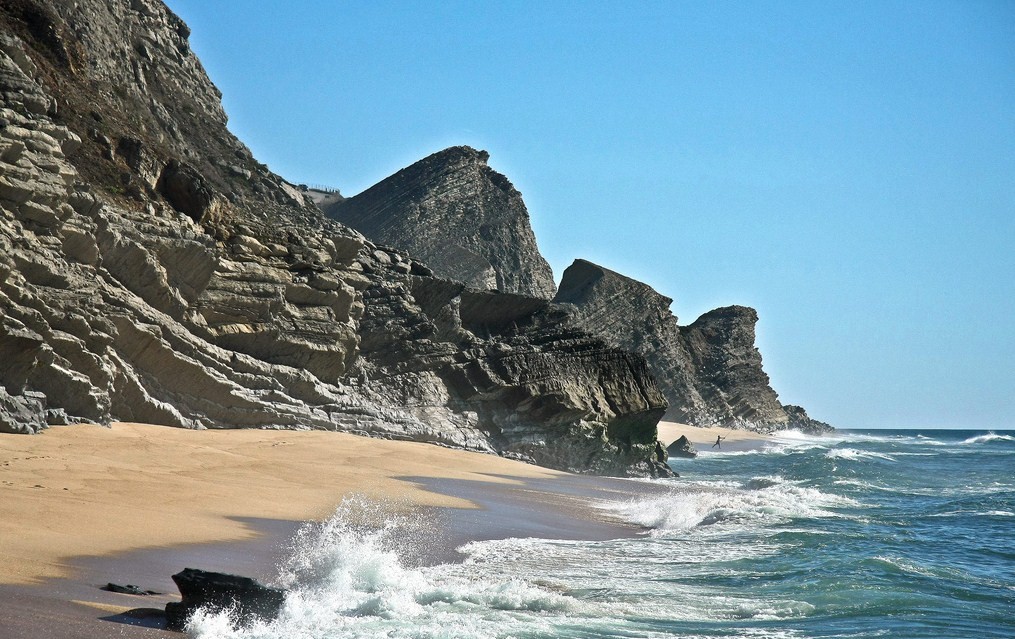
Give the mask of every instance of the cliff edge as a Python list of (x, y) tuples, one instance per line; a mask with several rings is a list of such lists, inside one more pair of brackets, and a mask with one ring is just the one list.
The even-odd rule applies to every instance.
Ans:
[[(305, 193), (271, 172), (227, 131), (218, 93), (188, 45), (189, 29), (158, 0), (9, 1), (0, 6), (0, 359), (0, 431), (35, 432), (49, 424), (126, 420), (189, 428), (319, 428), (438, 443), (513, 456), (568, 470), (617, 474), (666, 473), (655, 445), (655, 425), (666, 406), (643, 360), (581, 330), (545, 300), (554, 293), (543, 280), (538, 298), (472, 289), (437, 275), (416, 256), (373, 243), (358, 232), (322, 216)], [(501, 183), (504, 202), (518, 193)]]
[(566, 269), (554, 302), (573, 306), (575, 319), (580, 326), (615, 346), (644, 356), (661, 391), (668, 402), (667, 419), (699, 426), (725, 426), (767, 432), (788, 428), (797, 428), (810, 432), (823, 432), (831, 429), (828, 425), (809, 418), (801, 407), (781, 405), (762, 366), (761, 354), (755, 345), (755, 327), (759, 317), (754, 309), (742, 306), (730, 306), (707, 312), (689, 326), (680, 326), (669, 308), (674, 300), (660, 294), (647, 285), (580, 258)]

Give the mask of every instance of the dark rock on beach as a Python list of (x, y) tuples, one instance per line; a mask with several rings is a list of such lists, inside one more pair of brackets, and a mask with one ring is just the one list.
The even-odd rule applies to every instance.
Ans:
[(198, 609), (214, 612), (229, 611), (232, 621), (238, 626), (244, 626), (255, 620), (271, 620), (277, 617), (285, 601), (285, 590), (264, 586), (251, 578), (187, 568), (171, 577), (179, 588), (182, 598), (181, 602), (171, 602), (166, 605), (166, 627), (171, 630), (182, 630), (190, 616)]
[(670, 457), (691, 458), (696, 458), (698, 453), (686, 436), (682, 435), (681, 437), (670, 444), (666, 450)]
[(101, 588), (103, 590), (116, 593), (140, 596), (148, 596), (162, 594), (155, 591), (149, 590), (145, 590), (133, 584), (121, 585), (110, 582)]
[(34, 434), (47, 427), (45, 395), (29, 391), (19, 395), (10, 395), (4, 387), (0, 385), (0, 433), (11, 433)]

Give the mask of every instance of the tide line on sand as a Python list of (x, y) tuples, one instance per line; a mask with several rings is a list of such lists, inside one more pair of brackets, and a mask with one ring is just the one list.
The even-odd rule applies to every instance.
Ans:
[[(632, 499), (669, 488), (644, 482), (572, 475), (494, 456), (419, 443), (382, 440), (335, 432), (256, 430), (189, 430), (134, 423), (116, 423), (109, 427), (86, 425), (54, 427), (37, 436), (0, 435), (0, 596), (14, 611), (0, 622), (0, 635), (21, 639), (36, 636), (38, 617), (59, 617), (62, 630), (47, 622), (49, 637), (101, 635), (117, 620), (121, 636), (152, 636), (153, 628), (129, 628), (136, 621), (107, 615), (139, 606), (158, 607), (175, 598), (169, 575), (192, 563), (215, 570), (242, 572), (246, 566), (263, 564), (300, 521), (326, 521), (345, 498), (358, 495), (395, 515), (444, 516), (445, 557), (461, 544), (478, 539), (537, 536), (576, 539), (609, 539), (638, 534), (640, 530), (591, 505), (603, 500)], [(97, 584), (118, 579), (157, 586), (165, 595), (142, 602), (99, 590)], [(717, 436), (707, 429), (663, 423), (659, 434), (666, 444), (685, 433), (702, 450)], [(719, 432), (733, 445), (761, 445), (763, 435)], [(427, 535), (435, 535), (434, 525), (426, 523)]]
[(324, 431), (212, 430), (197, 431), (133, 423), (116, 423), (109, 427), (85, 425), (55, 427), (34, 436), (0, 436), (0, 563), (0, 583), (31, 583), (68, 574), (67, 558), (115, 554), (148, 547), (241, 540), (258, 534), (241, 519), (314, 520), (326, 519), (345, 496), (355, 494), (386, 502), (394, 508), (441, 507), (474, 508), (474, 502), (434, 492), (404, 477), (434, 477), (510, 484), (528, 478), (551, 478), (564, 473), (494, 456), (411, 442), (398, 442)]

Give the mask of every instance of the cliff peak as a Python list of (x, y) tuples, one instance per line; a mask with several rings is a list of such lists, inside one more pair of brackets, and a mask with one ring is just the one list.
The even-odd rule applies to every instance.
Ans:
[(398, 247), (421, 259), (439, 275), (481, 290), (496, 290), (547, 299), (553, 297), (555, 290), (551, 268), (539, 252), (529, 221), (529, 215), (521, 196), (509, 179), (488, 166), (488, 152), (465, 146), (454, 146), (435, 153), (399, 171), (360, 194), (328, 207), (325, 211), (328, 216), (359, 231), (376, 243)]

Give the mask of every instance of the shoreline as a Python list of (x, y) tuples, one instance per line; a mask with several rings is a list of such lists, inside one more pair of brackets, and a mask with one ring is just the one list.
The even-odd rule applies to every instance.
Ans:
[(113, 554), (149, 547), (250, 539), (258, 534), (244, 523), (243, 518), (295, 521), (320, 520), (331, 515), (344, 496), (356, 494), (389, 504), (393, 510), (427, 507), (476, 508), (470, 501), (426, 490), (403, 477), (426, 476), (515, 484), (527, 478), (554, 477), (566, 474), (491, 455), (444, 448), (428, 444), (377, 439), (326, 431), (229, 430), (192, 430), (118, 422), (110, 427), (87, 425), (54, 427), (34, 436), (16, 435), (0, 437), (0, 537), (8, 541), (0, 551), (0, 583), (26, 583), (67, 575), (66, 558)]
[[(674, 422), (661, 421), (658, 425), (658, 437), (665, 447), (685, 435), (699, 453), (743, 451), (761, 448), (766, 444), (775, 440), (778, 434), (769, 435), (745, 430), (729, 429), (721, 427), (700, 427)], [(713, 450), (712, 446), (719, 435), (724, 438), (717, 449)]]
[[(40, 617), (47, 637), (106, 636), (115, 632), (124, 637), (181, 637), (153, 626), (153, 620), (125, 618), (122, 613), (135, 608), (160, 608), (179, 597), (170, 576), (186, 566), (235, 573), (270, 581), (285, 542), (305, 523), (327, 520), (346, 497), (359, 496), (379, 506), (382, 518), (390, 514), (414, 517), (430, 527), (425, 550), (412, 560), (419, 565), (460, 561), (456, 548), (469, 541), (517, 537), (601, 540), (639, 535), (642, 529), (615, 519), (590, 505), (598, 501), (646, 496), (665, 487), (624, 479), (573, 475), (487, 454), (455, 450), (422, 443), (382, 440), (326, 431), (220, 430), (195, 431), (143, 424), (117, 423), (108, 428), (88, 425), (54, 427), (39, 435), (0, 435), (0, 598), (9, 612), (0, 621), (0, 637), (16, 639), (39, 636)], [(136, 585), (166, 594), (146, 597), (106, 592), (98, 588), (108, 582)], [(444, 533), (433, 536), (432, 525)]]

